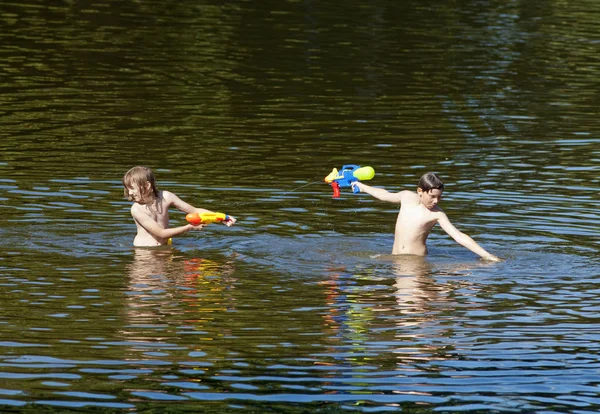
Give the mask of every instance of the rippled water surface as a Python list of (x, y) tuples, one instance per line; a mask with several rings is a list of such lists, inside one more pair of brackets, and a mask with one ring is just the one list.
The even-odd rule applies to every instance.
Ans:
[[(594, 1), (454, 1), (446, 5), (429, 1), (347, 1), (343, 4), (311, 1), (211, 2), (67, 0), (50, 4), (30, 0), (0, 4), (0, 412), (325, 412), (509, 412), (592, 413), (600, 410), (600, 257), (598, 94), (599, 3)], [(447, 184), (442, 205), (454, 224), (504, 261), (488, 264), (454, 242), (437, 227), (429, 238), (427, 258), (390, 256), (397, 207), (345, 189), (336, 201), (322, 178), (342, 164), (371, 165), (377, 172), (371, 184), (392, 190), (413, 189), (422, 173), (436, 170)], [(171, 190), (193, 205), (237, 216), (238, 224), (231, 228), (216, 225), (176, 238), (169, 248), (133, 249), (135, 227), (119, 180), (130, 167), (141, 164), (153, 167), (160, 188)], [(183, 213), (171, 212), (171, 225), (184, 224)]]

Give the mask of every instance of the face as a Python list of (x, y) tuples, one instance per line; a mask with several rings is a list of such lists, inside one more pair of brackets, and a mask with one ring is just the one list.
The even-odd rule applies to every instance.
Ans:
[(128, 193), (131, 199), (137, 203), (141, 203), (142, 201), (141, 189), (138, 185), (134, 184), (130, 186), (127, 186)]
[(428, 191), (424, 191), (418, 187), (417, 192), (419, 196), (421, 204), (430, 210), (437, 206), (441, 199), (443, 191), (439, 189), (432, 189)]

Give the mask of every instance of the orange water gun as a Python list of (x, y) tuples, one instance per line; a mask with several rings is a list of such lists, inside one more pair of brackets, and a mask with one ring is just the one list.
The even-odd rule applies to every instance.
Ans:
[(190, 213), (186, 215), (186, 221), (194, 225), (206, 224), (217, 223), (225, 222), (230, 220), (230, 216), (226, 214), (222, 213), (208, 212), (202, 213)]

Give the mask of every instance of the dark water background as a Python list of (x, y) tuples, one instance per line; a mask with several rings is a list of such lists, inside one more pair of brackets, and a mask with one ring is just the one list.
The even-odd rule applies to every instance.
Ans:
[[(493, 412), (593, 413), (600, 409), (600, 286), (598, 84), (600, 77), (600, 3), (592, 0), (491, 1), (238, 1), (228, 2), (79, 0), (49, 2), (29, 0), (0, 4), (0, 412), (391, 412)], [(322, 177), (343, 164), (373, 165), (377, 173), (371, 184), (395, 191), (414, 187), (424, 171), (437, 171), (447, 184), (442, 206), (456, 226), (506, 261), (488, 265), (438, 230), (431, 234), (427, 259), (389, 257), (397, 207), (346, 191), (335, 201)], [(240, 220), (235, 227), (216, 226), (177, 238), (171, 249), (133, 249), (134, 225), (119, 181), (125, 171), (138, 163), (154, 167), (160, 188), (171, 190), (194, 205), (232, 214)], [(183, 214), (171, 213), (171, 224), (184, 224)]]

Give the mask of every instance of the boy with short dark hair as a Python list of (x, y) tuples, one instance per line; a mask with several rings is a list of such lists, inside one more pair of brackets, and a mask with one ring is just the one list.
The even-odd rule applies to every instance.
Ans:
[(426, 240), (431, 230), (438, 222), (444, 231), (460, 244), (486, 260), (499, 261), (499, 258), (489, 253), (480, 246), (469, 236), (463, 233), (453, 226), (447, 216), (438, 205), (442, 196), (444, 185), (436, 174), (430, 172), (423, 175), (419, 181), (416, 193), (411, 191), (405, 190), (396, 193), (392, 193), (384, 189), (371, 187), (361, 182), (354, 182), (352, 185), (361, 191), (371, 195), (380, 200), (401, 204), (400, 211), (396, 223), (394, 245), (391, 253), (398, 256), (403, 254), (425, 256), (427, 252)]

